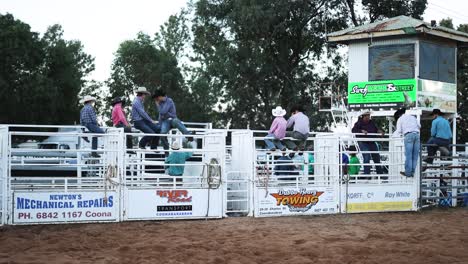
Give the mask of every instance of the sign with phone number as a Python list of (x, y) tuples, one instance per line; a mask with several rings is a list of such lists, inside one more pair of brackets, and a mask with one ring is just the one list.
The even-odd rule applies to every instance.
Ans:
[(22, 223), (42, 223), (65, 222), (102, 221), (116, 221), (118, 218), (118, 194), (114, 191), (109, 191), (107, 193), (101, 192), (53, 193), (36, 193), (18, 192), (14, 193), (13, 212), (13, 223), (21, 224)]

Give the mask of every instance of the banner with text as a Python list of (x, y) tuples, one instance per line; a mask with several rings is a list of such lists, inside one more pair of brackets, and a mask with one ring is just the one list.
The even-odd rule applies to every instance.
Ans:
[(130, 220), (147, 219), (196, 218), (200, 218), (209, 217), (218, 218), (222, 217), (222, 189), (168, 189), (127, 189), (125, 192), (126, 199), (125, 206), (126, 209), (125, 218)]
[(416, 79), (404, 79), (402, 80), (374, 81), (362, 82), (350, 82), (348, 85), (348, 104), (350, 109), (381, 109), (398, 108), (402, 107), (411, 108), (416, 106)]
[(256, 203), (254, 215), (257, 217), (268, 217), (275, 216), (298, 215), (327, 214), (332, 214), (339, 213), (338, 206), (338, 199), (336, 191), (333, 187), (303, 188), (269, 188), (268, 191), (263, 188), (256, 188), (256, 195), (255, 199)]
[(104, 221), (118, 221), (119, 217), (119, 197), (116, 191), (108, 191), (106, 192), (91, 192), (49, 193), (15, 192), (13, 198), (13, 223), (17, 224), (26, 223), (46, 223), (63, 222)]

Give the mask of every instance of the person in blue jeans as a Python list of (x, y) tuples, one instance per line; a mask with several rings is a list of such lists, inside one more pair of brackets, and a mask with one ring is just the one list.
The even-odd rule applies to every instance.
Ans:
[(432, 164), (435, 155), (439, 147), (443, 146), (448, 148), (451, 142), (452, 136), (452, 132), (448, 120), (443, 117), (444, 115), (440, 109), (434, 109), (431, 114), (433, 118), (431, 129), (431, 137), (427, 143), (431, 145), (428, 148), (428, 157), (424, 161), (428, 163), (428, 164)]
[[(360, 116), (358, 121), (354, 125), (352, 129), (352, 133), (360, 133), (355, 137), (360, 138), (375, 138), (377, 135), (366, 135), (369, 133), (375, 134), (376, 133), (380, 133), (384, 136), (384, 131), (377, 127), (377, 126), (370, 117), (370, 112), (366, 111)], [(380, 154), (377, 152), (379, 149), (375, 141), (359, 141), (358, 144), (364, 160), (364, 164), (369, 164), (371, 157), (375, 165), (381, 163), (380, 158)], [(377, 174), (384, 174), (384, 170), (382, 166), (377, 165), (375, 166)], [(370, 165), (364, 165), (364, 174), (370, 175), (371, 167)], [(370, 152), (374, 152), (376, 153), (368, 153)]]
[[(133, 102), (131, 115), (134, 123), (134, 127), (144, 133), (152, 134), (156, 134), (161, 133), (161, 129), (160, 125), (149, 116), (146, 112), (144, 108), (144, 101), (146, 97), (151, 94), (143, 87), (139, 87), (136, 93), (137, 95)], [(139, 143), (139, 148), (144, 149), (151, 141), (151, 149), (156, 149), (158, 145), (159, 141), (159, 137), (144, 136)]]
[[(180, 119), (177, 118), (176, 108), (174, 101), (170, 97), (166, 96), (166, 94), (163, 90), (158, 89), (154, 93), (152, 97), (154, 99), (159, 115), (159, 122), (161, 130), (161, 134), (167, 134), (171, 128), (177, 128), (182, 134), (187, 135), (192, 134), (185, 126)], [(162, 137), (161, 139), (163, 147), (167, 150), (169, 149), (169, 145), (167, 137)], [(193, 140), (189, 137), (189, 141)]]
[(394, 135), (404, 135), (405, 157), (405, 171), (399, 173), (402, 175), (408, 177), (414, 177), (414, 175), (417, 165), (420, 152), (420, 130), (421, 126), (419, 120), (414, 116), (406, 114), (406, 109), (402, 108), (395, 112), (394, 116), (397, 121), (397, 125)]
[[(105, 132), (104, 130), (99, 127), (97, 120), (96, 114), (94, 109), (93, 106), (96, 100), (94, 97), (90, 96), (86, 95), (88, 96), (84, 96), (84, 97), (81, 101), (84, 105), (80, 112), (80, 123), (81, 125), (86, 127), (91, 133), (95, 133), (104, 134)], [(92, 137), (92, 150), (96, 150), (97, 149), (98, 141), (97, 137)], [(99, 156), (96, 152), (92, 152), (91, 156), (95, 157), (99, 157)]]

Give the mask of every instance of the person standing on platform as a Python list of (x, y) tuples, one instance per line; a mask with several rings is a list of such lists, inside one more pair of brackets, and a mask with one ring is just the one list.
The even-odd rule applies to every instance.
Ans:
[(421, 126), (419, 120), (414, 116), (406, 114), (406, 108), (401, 108), (395, 112), (394, 116), (397, 121), (397, 125), (394, 134), (396, 136), (404, 135), (405, 157), (405, 171), (399, 173), (402, 175), (408, 177), (413, 177), (416, 169), (420, 153), (420, 130)]
[[(383, 130), (380, 129), (370, 117), (370, 112), (366, 111), (360, 116), (358, 121), (354, 125), (352, 129), (352, 133), (360, 133), (355, 137), (360, 138), (376, 138), (376, 135), (366, 135), (369, 133), (375, 134), (376, 133), (380, 133), (383, 137), (384, 133)], [(369, 164), (371, 157), (375, 165), (381, 163), (379, 153), (377, 153), (378, 147), (375, 141), (359, 141), (358, 143), (364, 159), (364, 164)], [(364, 165), (364, 173), (368, 177), (370, 177), (371, 169), (371, 165)], [(382, 166), (376, 165), (376, 170), (377, 174), (384, 174), (384, 170)], [(374, 153), (368, 153), (372, 151)]]

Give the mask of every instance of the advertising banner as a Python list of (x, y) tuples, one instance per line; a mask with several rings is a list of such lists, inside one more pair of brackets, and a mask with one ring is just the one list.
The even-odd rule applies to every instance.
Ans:
[(338, 204), (338, 198), (335, 189), (332, 187), (310, 188), (302, 188), (287, 187), (281, 188), (268, 189), (268, 194), (266, 189), (262, 188), (256, 188), (256, 204), (254, 213), (256, 217), (266, 217), (276, 216), (299, 215), (326, 214), (332, 214), (339, 213)]
[(350, 109), (381, 109), (398, 108), (402, 107), (411, 108), (416, 106), (416, 79), (403, 79), (401, 80), (375, 81), (361, 82), (350, 82), (348, 85), (348, 104)]
[(457, 108), (457, 103), (456, 84), (452, 83), (447, 83), (436, 81), (418, 79), (418, 108), (426, 108), (429, 110), (436, 108), (440, 109), (444, 112), (455, 113)]
[(218, 217), (222, 217), (222, 193), (221, 189), (166, 189), (130, 189), (125, 192), (126, 194), (125, 215), (126, 219), (138, 219), (191, 218)]
[(342, 193), (348, 197), (344, 197), (343, 202), (345, 202), (343, 209), (349, 213), (364, 212), (404, 211), (416, 210), (417, 206), (417, 197), (416, 188), (411, 185), (394, 185), (370, 186), (349, 185), (346, 193)]
[(119, 207), (118, 203), (119, 199), (117, 192), (112, 191), (105, 192), (80, 192), (58, 193), (49, 193), (15, 192), (13, 196), (13, 223), (17, 224), (26, 223), (43, 223), (66, 222), (101, 221), (117, 221), (119, 216)]

